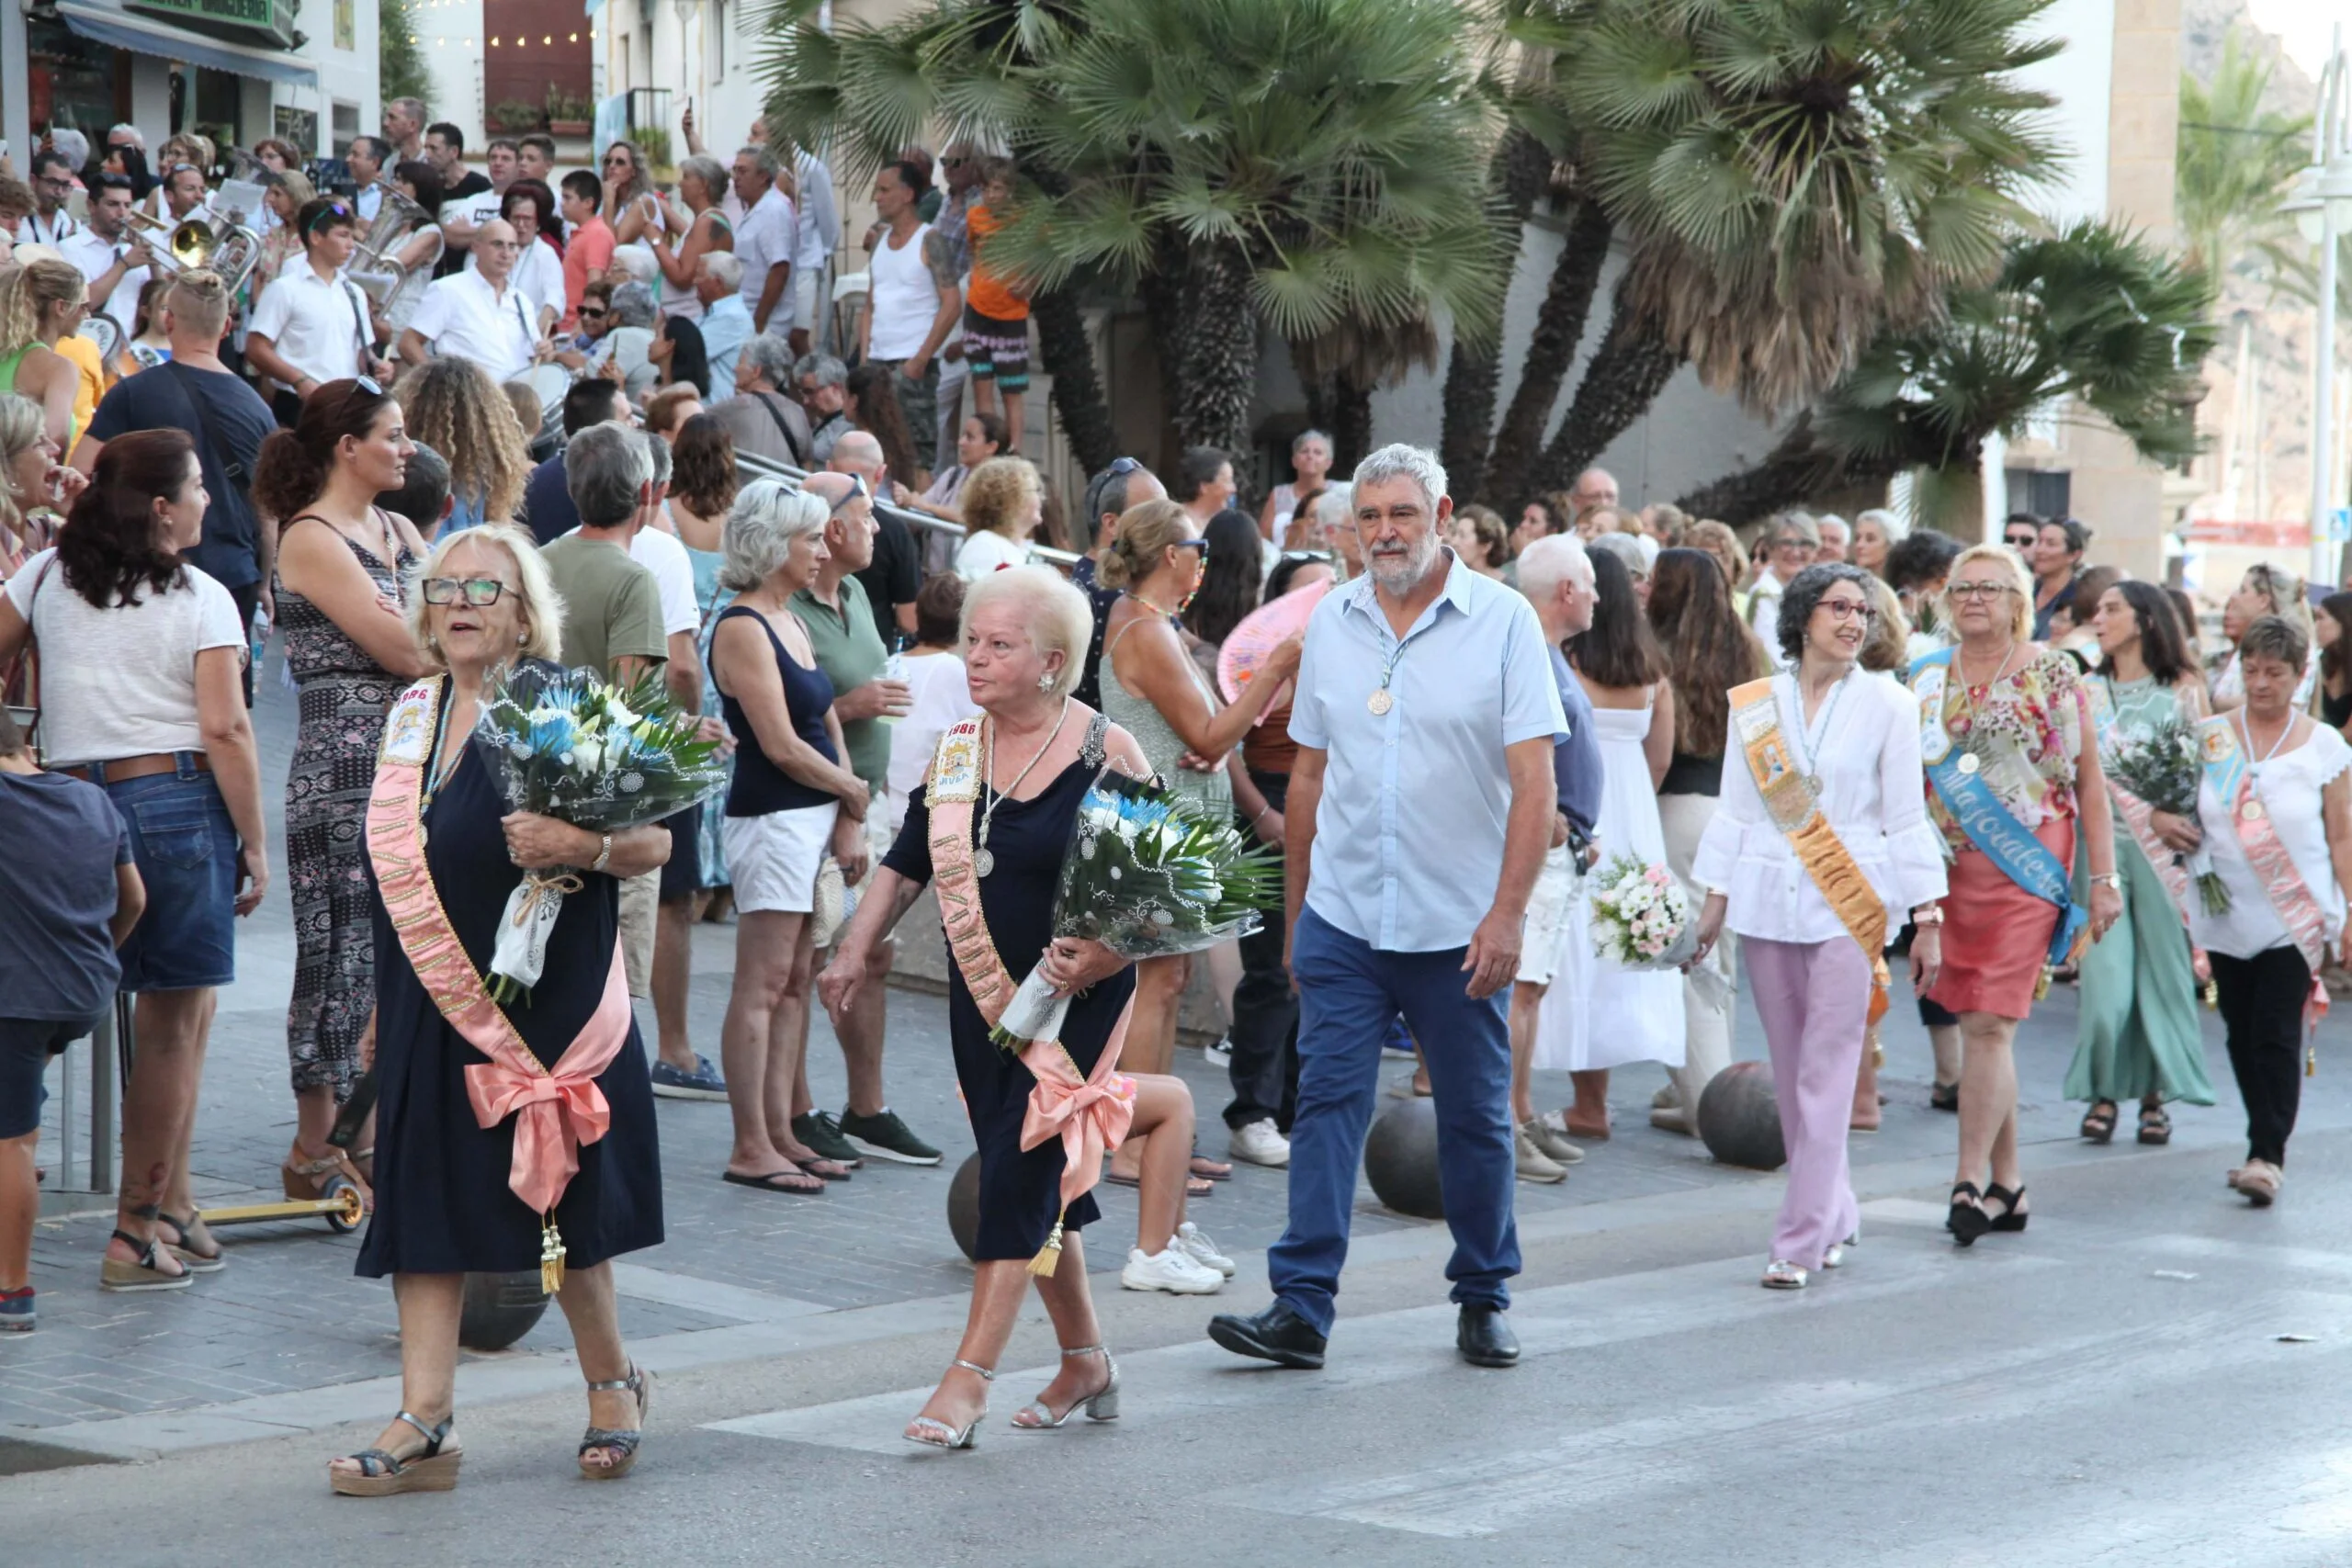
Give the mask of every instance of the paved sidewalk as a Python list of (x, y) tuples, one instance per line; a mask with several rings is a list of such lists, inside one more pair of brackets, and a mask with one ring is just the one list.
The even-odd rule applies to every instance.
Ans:
[[(232, 1264), (184, 1292), (118, 1298), (95, 1288), (111, 1205), (94, 1199), (92, 1214), (44, 1221), (34, 1248), (41, 1325), (31, 1337), (0, 1336), (0, 1472), (11, 1446), (65, 1427), (331, 1388), (395, 1374), (399, 1352), (390, 1289), (350, 1274), (359, 1238), (333, 1236), (318, 1221), (222, 1230)], [(870, 1165), (819, 1199), (763, 1194), (718, 1181), (729, 1145), (728, 1108), (716, 1102), (659, 1101), (668, 1240), (630, 1258), (622, 1277), (624, 1330), (636, 1340), (956, 1296), (970, 1272), (947, 1235), (944, 1202), (952, 1173), (971, 1147), (955, 1089), (942, 999), (894, 990), (888, 1073), (892, 1103), (919, 1133), (948, 1152), (939, 1169)], [(223, 994), (204, 1082), (196, 1156), (201, 1199), (211, 1205), (270, 1200), (293, 1127), (283, 1047), (283, 1014), (293, 959), (283, 881), (241, 932), (239, 983)], [(1663, 1074), (1637, 1066), (1616, 1075), (1617, 1138), (1594, 1147), (1564, 1187), (1518, 1189), (1530, 1222), (1579, 1206), (1776, 1179), (1714, 1166), (1698, 1144), (1646, 1126), (1647, 1100)], [(1949, 1160), (1955, 1122), (1925, 1109), (1928, 1046), (1905, 1005), (1889, 1016), (1886, 1130), (1853, 1140), (1857, 1165)], [(2079, 1110), (2056, 1099), (2073, 1037), (2074, 994), (2062, 987), (2029, 1024), (2019, 1047), (2029, 1141), (2071, 1140)], [(1230, 1252), (1261, 1249), (1281, 1234), (1285, 1196), (1283, 1174), (1242, 1166), (1193, 1214)], [(731, 927), (697, 927), (692, 1018), (695, 1043), (714, 1059), (735, 934)], [(290, 739), (292, 696), (278, 684), (273, 657), (258, 715), (274, 827)], [(1178, 1062), (1202, 1111), (1204, 1152), (1222, 1156), (1223, 1075), (1188, 1049)], [(2225, 1106), (2176, 1112), (2203, 1138), (2242, 1126), (2216, 1021), (2207, 1015), (2208, 1053)], [(1116, 1266), (1134, 1235), (1134, 1194), (1107, 1185), (1093, 1261)], [(2307, 1084), (2305, 1128), (2352, 1125), (2346, 1074), (2327, 1069)], [(820, 1016), (811, 1037), (811, 1080), (820, 1105), (839, 1108), (844, 1092), (840, 1054)], [(570, 1343), (560, 1313), (553, 1310), (505, 1360), (561, 1355)], [(1360, 1188), (1358, 1235), (1423, 1227), (1383, 1210)], [(1539, 1103), (1566, 1100), (1566, 1075), (1539, 1075)], [(1739, 1055), (1761, 1055), (1760, 1032), (1744, 1015)], [(57, 1101), (44, 1145), (53, 1155)]]

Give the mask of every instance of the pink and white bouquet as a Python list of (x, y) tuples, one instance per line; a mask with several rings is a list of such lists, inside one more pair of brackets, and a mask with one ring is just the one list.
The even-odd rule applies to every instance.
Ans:
[(1664, 864), (1645, 863), (1629, 855), (1619, 855), (1591, 879), (1589, 928), (1595, 953), (1627, 969), (1659, 970), (1679, 969), (1696, 952), (1696, 938), (1688, 895)]

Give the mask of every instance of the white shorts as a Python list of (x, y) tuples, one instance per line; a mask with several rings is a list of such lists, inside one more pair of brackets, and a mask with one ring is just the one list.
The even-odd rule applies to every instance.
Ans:
[(1550, 850), (1532, 892), (1522, 929), (1522, 951), (1516, 980), (1521, 983), (1548, 987), (1558, 966), (1564, 933), (1582, 887), (1582, 876), (1572, 862), (1573, 848), (1566, 844)]
[(813, 907), (817, 877), (839, 811), (838, 803), (778, 811), (754, 817), (724, 818), (723, 840), (736, 909), (744, 912), (779, 911), (808, 913)]

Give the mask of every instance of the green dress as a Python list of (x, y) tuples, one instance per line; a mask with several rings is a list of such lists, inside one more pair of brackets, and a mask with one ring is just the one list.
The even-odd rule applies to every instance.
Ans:
[[(2078, 1044), (2064, 1086), (2067, 1099), (2085, 1101), (2109, 1100), (2127, 1107), (2152, 1092), (2161, 1100), (2211, 1105), (2215, 1098), (2206, 1068), (2190, 945), (2179, 908), (2119, 814), (2114, 841), (2124, 910), (2115, 925), (2086, 951), (2079, 965)], [(2148, 733), (2178, 714), (2177, 698), (2152, 678), (2124, 683), (2097, 675), (2087, 678), (2104, 682), (2115, 713), (2109, 746)], [(2088, 899), (2087, 848), (2078, 847), (2075, 874), (2075, 897)]]

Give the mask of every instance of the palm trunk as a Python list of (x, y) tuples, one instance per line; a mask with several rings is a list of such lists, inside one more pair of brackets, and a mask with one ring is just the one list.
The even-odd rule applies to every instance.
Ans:
[(1588, 366), (1561, 427), (1531, 471), (1527, 488), (1532, 494), (1569, 489), (1576, 477), (1648, 410), (1684, 359), (1642, 322), (1625, 302), (1621, 288), (1608, 333)]
[(1372, 386), (1357, 384), (1351, 377), (1342, 374), (1333, 379), (1329, 417), (1334, 447), (1333, 473), (1350, 472), (1372, 448)]
[(1214, 446), (1243, 459), (1250, 446), (1250, 423), (1258, 370), (1259, 324), (1250, 296), (1251, 274), (1239, 246), (1227, 244), (1190, 251), (1179, 275), (1161, 277), (1165, 287), (1148, 291), (1147, 301), (1160, 355), (1167, 412), (1180, 446)]
[(1528, 478), (1542, 448), (1544, 434), (1562, 386), (1583, 337), (1589, 314), (1608, 256), (1612, 223), (1598, 203), (1580, 203), (1567, 230), (1522, 360), (1521, 378), (1492, 448), (1482, 491), (1513, 513), (1532, 496)]
[(1032, 300), (1032, 313), (1037, 322), (1040, 367), (1052, 379), (1051, 398), (1065, 437), (1081, 467), (1091, 475), (1108, 466), (1118, 456), (1115, 430), (1094, 356), (1093, 344), (1074, 289), (1066, 288), (1038, 293)]
[[(1501, 378), (1502, 343), (1498, 333), (1495, 341), (1475, 349), (1455, 339), (1443, 388), (1440, 460), (1448, 471), (1450, 488), (1461, 498), (1482, 496)], [(1525, 225), (1548, 177), (1552, 157), (1537, 140), (1525, 130), (1512, 130), (1499, 141), (1489, 165), (1489, 183), (1500, 199), (1503, 214), (1496, 242), (1516, 252)]]
[(1827, 489), (1889, 479), (1906, 465), (1899, 455), (1859, 460), (1842, 459), (1817, 438), (1809, 412), (1800, 416), (1760, 462), (1749, 469), (1708, 482), (1678, 499), (1676, 504), (1693, 517), (1715, 519), (1737, 527), (1785, 509), (1811, 502)]

